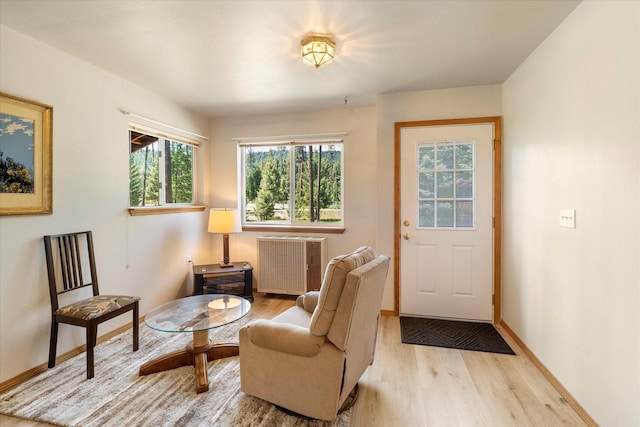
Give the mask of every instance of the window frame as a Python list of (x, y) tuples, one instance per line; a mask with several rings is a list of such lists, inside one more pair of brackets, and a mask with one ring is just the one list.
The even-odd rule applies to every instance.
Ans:
[[(238, 175), (238, 197), (243, 230), (252, 231), (291, 231), (312, 233), (316, 232), (340, 234), (344, 232), (345, 216), (344, 204), (345, 188), (345, 144), (343, 138), (339, 138), (347, 133), (336, 133), (334, 134), (323, 134), (324, 138), (317, 135), (313, 136), (281, 137), (245, 138), (234, 138), (233, 141), (237, 143)], [(289, 184), (290, 192), (295, 197), (290, 197), (289, 204), (289, 211), (292, 212), (296, 205), (294, 188), (295, 182), (295, 147), (308, 145), (340, 145), (340, 174), (341, 210), (340, 221), (335, 223), (323, 222), (305, 222), (295, 221), (295, 214), (289, 223), (246, 222), (246, 149), (254, 147), (275, 148), (288, 146), (289, 168), (291, 179)]]
[[(204, 211), (205, 207), (197, 204), (198, 197), (197, 190), (197, 154), (200, 144), (195, 140), (179, 135), (163, 131), (157, 128), (139, 124), (131, 121), (128, 125), (127, 132), (129, 148), (129, 163), (131, 158), (131, 131), (158, 138), (158, 145), (161, 153), (159, 161), (161, 162), (158, 173), (161, 181), (161, 187), (159, 190), (159, 204), (146, 206), (131, 206), (131, 200), (129, 195), (128, 205), (128, 210), (131, 216), (148, 215), (188, 212), (197, 212)], [(166, 203), (165, 161), (166, 157), (165, 153), (165, 140), (176, 142), (190, 146), (192, 150), (191, 155), (191, 164), (192, 202), (188, 203)], [(131, 184), (131, 175), (129, 175), (129, 193)], [(132, 171), (129, 165), (129, 173)]]

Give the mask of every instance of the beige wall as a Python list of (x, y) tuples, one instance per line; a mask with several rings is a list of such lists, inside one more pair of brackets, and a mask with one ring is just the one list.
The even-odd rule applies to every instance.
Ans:
[[(53, 105), (53, 215), (0, 217), (0, 383), (47, 361), (50, 320), (50, 308), (42, 240), (42, 235), (93, 229), (102, 292), (134, 294), (142, 297), (141, 315), (160, 303), (184, 294), (191, 283), (184, 255), (208, 252), (209, 244), (202, 213), (132, 217), (128, 216), (128, 119), (117, 110), (123, 109), (202, 134), (208, 134), (208, 121), (190, 113), (174, 103), (43, 44), (0, 26), (0, 91)], [(58, 355), (84, 343), (84, 330), (63, 324), (59, 332)], [(208, 146), (204, 143), (199, 168), (202, 183), (207, 183)], [(99, 335), (130, 321), (130, 317), (121, 317), (99, 327)], [(206, 184), (199, 187), (200, 199), (208, 198)]]
[[(640, 2), (593, 2), (582, 3), (503, 85), (504, 132), (504, 151), (503, 318), (598, 423), (603, 426), (640, 426), (640, 300), (640, 261)], [(576, 209), (576, 229), (559, 228), (559, 211), (564, 208)]]
[[(377, 193), (377, 239), (379, 251), (393, 256), (394, 232), (394, 126), (395, 122), (474, 117), (501, 116), (501, 85), (495, 85), (472, 87), (405, 93), (378, 95), (377, 103), (377, 145), (378, 159), (377, 170), (380, 178)], [(384, 293), (383, 308), (390, 310), (394, 309), (393, 280), (393, 260)]]
[[(350, 252), (362, 245), (377, 246), (375, 233), (377, 218), (376, 186), (379, 180), (386, 178), (377, 173), (375, 108), (351, 108), (345, 107), (326, 111), (228, 118), (211, 120), (212, 136), (211, 175), (213, 190), (211, 206), (235, 208), (238, 204), (237, 159), (237, 147), (231, 138), (238, 137), (254, 137), (335, 132), (347, 132), (344, 142), (344, 190), (345, 234), (313, 234), (326, 239), (329, 258), (341, 254)], [(304, 233), (246, 232), (230, 236), (230, 256), (236, 260), (240, 256), (254, 265), (257, 281), (260, 274), (257, 259), (257, 249), (256, 238), (265, 235), (309, 235)], [(213, 251), (206, 260), (216, 262), (221, 258), (222, 250), (221, 237), (213, 235), (212, 240)]]
[[(222, 207), (237, 207), (237, 182), (236, 145), (230, 140), (235, 137), (268, 136), (345, 131), (349, 133), (345, 140), (345, 222), (346, 232), (342, 235), (322, 235), (327, 238), (329, 258), (352, 250), (363, 244), (372, 245), (381, 253), (393, 255), (393, 181), (394, 177), (393, 136), (394, 122), (400, 121), (501, 115), (501, 85), (382, 95), (378, 96), (376, 108), (344, 108), (308, 113), (297, 113), (216, 119), (212, 121), (212, 155), (211, 159), (213, 194), (211, 206)], [(256, 277), (259, 281), (259, 269), (257, 265), (256, 237), (266, 234), (296, 234), (292, 233), (246, 233), (231, 236), (230, 247), (231, 254), (241, 254), (256, 266)], [(394, 310), (393, 275), (390, 269), (382, 309)], [(213, 253), (207, 260), (215, 261), (221, 257), (221, 244), (219, 236), (212, 236)]]

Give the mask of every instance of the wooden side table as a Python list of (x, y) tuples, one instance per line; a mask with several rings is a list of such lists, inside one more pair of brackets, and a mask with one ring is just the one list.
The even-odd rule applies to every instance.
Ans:
[(211, 294), (228, 294), (241, 296), (253, 303), (252, 281), (252, 276), (253, 268), (249, 262), (243, 261), (239, 262), (233, 262), (233, 267), (221, 268), (218, 264), (194, 265), (193, 269), (194, 277), (194, 295)]

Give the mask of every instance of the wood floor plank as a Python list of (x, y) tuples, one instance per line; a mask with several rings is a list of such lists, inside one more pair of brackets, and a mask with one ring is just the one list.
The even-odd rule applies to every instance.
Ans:
[[(386, 316), (381, 318), (375, 361), (361, 381), (370, 390), (376, 390), (362, 395), (354, 407), (351, 422), (352, 427), (385, 425), (398, 426), (402, 425), (434, 427), (517, 426), (570, 426), (581, 427), (586, 425), (582, 420), (510, 338), (502, 334), (515, 352), (516, 356), (401, 344), (398, 317)], [(390, 402), (396, 402), (399, 408), (393, 407)]]
[(470, 371), (474, 384), (477, 393), (489, 413), (492, 414), (492, 419), (498, 419), (503, 420), (503, 423), (509, 425), (516, 424), (522, 420), (526, 419), (526, 413), (515, 401), (515, 397), (509, 389), (502, 371), (499, 365), (499, 359), (512, 356), (487, 353), (462, 352), (463, 361)]
[[(581, 427), (586, 425), (543, 375), (506, 334), (502, 334), (517, 355), (513, 356), (405, 344), (401, 344), (399, 317), (381, 316), (374, 364), (367, 369), (360, 381), (360, 395), (352, 410), (351, 427), (392, 426), (457, 427), (496, 426), (513, 427), (562, 426)], [(252, 309), (252, 318), (271, 318), (295, 304), (295, 297), (256, 294)], [(0, 425), (10, 427), (42, 427), (48, 425), (0, 415)]]

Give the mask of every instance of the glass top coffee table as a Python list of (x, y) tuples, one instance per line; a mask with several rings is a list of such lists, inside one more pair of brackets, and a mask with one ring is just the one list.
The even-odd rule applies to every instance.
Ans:
[(146, 375), (189, 365), (195, 366), (196, 392), (201, 393), (207, 391), (209, 387), (207, 362), (218, 359), (239, 355), (239, 348), (237, 343), (213, 343), (209, 338), (209, 330), (231, 323), (245, 316), (250, 310), (251, 306), (250, 302), (241, 297), (233, 295), (209, 294), (187, 297), (169, 302), (154, 309), (145, 316), (145, 324), (151, 328), (162, 332), (175, 333), (193, 333), (193, 342), (184, 349), (172, 352), (145, 363), (140, 367), (139, 374)]

